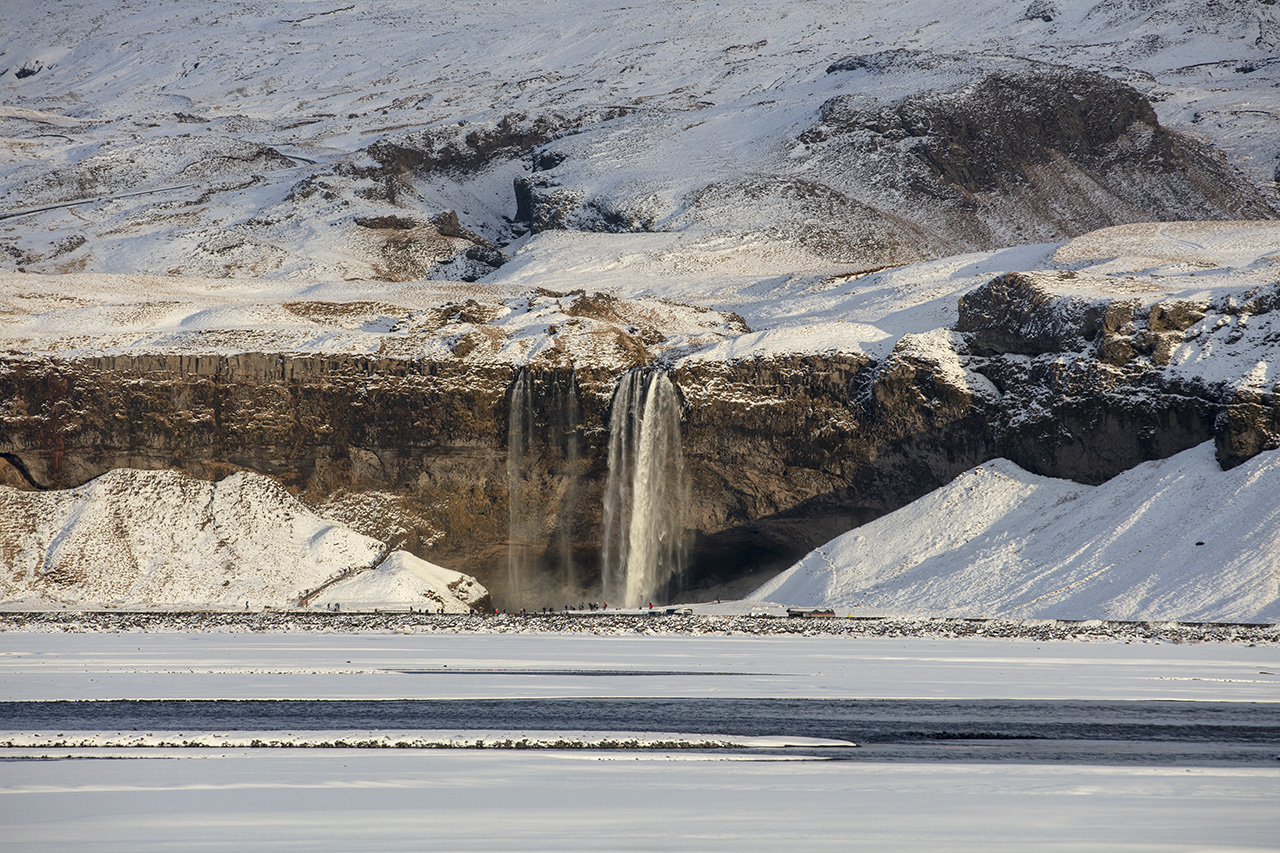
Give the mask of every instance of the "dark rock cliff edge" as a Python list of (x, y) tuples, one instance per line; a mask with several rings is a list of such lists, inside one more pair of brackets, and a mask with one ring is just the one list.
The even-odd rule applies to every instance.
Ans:
[[(1280, 291), (1209, 303), (1081, 300), (1060, 293), (1029, 276), (1009, 273), (964, 296), (955, 330), (902, 338), (888, 357), (813, 355), (725, 362), (682, 361), (670, 372), (683, 400), (683, 442), (690, 493), (690, 584), (696, 588), (766, 576), (832, 536), (898, 508), (976, 464), (1001, 455), (1038, 474), (1097, 484), (1136, 464), (1213, 440), (1225, 468), (1280, 444), (1280, 404), (1274, 394), (1167, 370), (1168, 353), (1205, 320), (1266, 313), (1280, 306)], [(379, 512), (348, 511), (342, 521), (444, 565), (476, 575), (504, 606), (558, 605), (566, 581), (588, 592), (598, 580), (609, 405), (617, 374), (532, 366), (535, 436), (524, 487), (534, 554), (545, 581), (525, 602), (503, 600), (509, 526), (506, 454), (510, 368), (446, 360), (424, 361), (248, 353), (237, 355), (134, 355), (58, 360), (8, 355), (0, 359), (0, 478), (20, 488), (52, 489), (77, 485), (116, 467), (175, 467), (212, 480), (244, 468), (275, 477), (315, 507), (351, 506), (350, 497), (377, 495)], [(565, 426), (563, 390), (576, 381), (581, 403), (580, 425)]]

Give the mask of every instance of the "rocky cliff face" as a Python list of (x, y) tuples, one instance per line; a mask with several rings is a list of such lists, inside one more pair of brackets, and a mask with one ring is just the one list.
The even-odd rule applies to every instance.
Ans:
[[(683, 404), (683, 444), (690, 490), (691, 584), (705, 587), (776, 569), (836, 534), (902, 506), (974, 465), (1002, 455), (1035, 472), (1096, 484), (1132, 466), (1215, 438), (1224, 467), (1280, 444), (1280, 411), (1274, 391), (1179, 367), (1207, 346), (1272, 334), (1267, 323), (1280, 302), (1274, 287), (1218, 300), (1160, 300), (1139, 294), (1102, 297), (1073, 285), (1072, 273), (1004, 274), (962, 298), (956, 328), (901, 336), (887, 356), (802, 354), (722, 361), (665, 357)], [(0, 360), (0, 468), (7, 483), (40, 490), (77, 485), (114, 468), (178, 468), (211, 480), (243, 468), (268, 474), (337, 521), (439, 563), (476, 575), (504, 606), (541, 606), (598, 583), (610, 399), (625, 363), (576, 369), (561, 353), (530, 361), (531, 440), (521, 486), (525, 532), (540, 580), (523, 600), (504, 599), (510, 531), (507, 450), (513, 367), (470, 362), (464, 356), (405, 358), (247, 353), (236, 355), (125, 355), (70, 358), (7, 356)], [(638, 328), (631, 349), (638, 365), (653, 359)], [(571, 388), (579, 403), (573, 420), (565, 419), (565, 396)]]
[(502, 397), (510, 372), (465, 369), (449, 364), (338, 357), (292, 357), (275, 354), (249, 353), (230, 356), (108, 356), (87, 359), (6, 362), (3, 372), (6, 458), (38, 489), (77, 485), (114, 468), (179, 468), (212, 480), (242, 467), (268, 474), (317, 505), (336, 492), (382, 491), (407, 495), (391, 502), (406, 510), (439, 504), (449, 509), (436, 524), (449, 532), (441, 542), (436, 527), (409, 526), (400, 537), (409, 548), (434, 539), (440, 553), (451, 554), (459, 542), (493, 542), (504, 506)]

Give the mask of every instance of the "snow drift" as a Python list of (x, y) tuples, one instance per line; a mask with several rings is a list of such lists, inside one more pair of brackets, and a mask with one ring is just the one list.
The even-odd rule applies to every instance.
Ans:
[(213, 484), (176, 471), (114, 470), (80, 487), (64, 491), (28, 492), (0, 486), (0, 600), (35, 606), (110, 607), (290, 607), (304, 599), (358, 606), (424, 607), (432, 611), (465, 612), (487, 593), (473, 579), (390, 549), (384, 543), (329, 522), (312, 513), (280, 485), (261, 475), (241, 471)]
[(322, 590), (308, 599), (307, 603), (318, 606), (339, 605), (360, 608), (403, 608), (407, 604), (428, 610), (452, 613), (469, 612), (486, 591), (470, 576), (441, 567), (399, 549), (388, 555), (374, 571), (360, 573)]
[(1214, 461), (1212, 446), (1207, 443), (1165, 460), (1145, 463), (1095, 487), (1033, 475), (1002, 459), (975, 468), (906, 507), (828, 542), (751, 595), (751, 599), (869, 614), (1078, 619), (1196, 620), (1268, 622), (1280, 617), (1280, 451), (1268, 452), (1224, 473)]

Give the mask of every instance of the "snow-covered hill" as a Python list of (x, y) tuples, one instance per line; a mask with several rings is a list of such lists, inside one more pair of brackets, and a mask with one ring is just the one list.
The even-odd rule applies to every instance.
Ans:
[(177, 471), (143, 471), (118, 469), (73, 490), (30, 493), (0, 486), (0, 601), (9, 606), (151, 608), (155, 607), (252, 608), (339, 604), (355, 608), (375, 606), (468, 612), (486, 593), (472, 578), (390, 549), (383, 543), (318, 517), (270, 478), (241, 471), (214, 484)]
[(1095, 488), (1033, 475), (1002, 459), (965, 472), (950, 484), (893, 513), (831, 541), (752, 594), (749, 600), (834, 608), (843, 613), (921, 616), (1274, 622), (1280, 614), (1280, 451), (1265, 452), (1231, 471), (1220, 471), (1207, 444), (1168, 459), (1143, 464)]
[(663, 232), (680, 235), (671, 250), (698, 265), (727, 252), (762, 269), (863, 268), (1014, 244), (1058, 240), (1101, 226), (1148, 219), (1245, 218), (1274, 215), (1280, 32), (1278, 7), (1249, 0), (977, 2), (943, 8), (931, 0), (885, 4), (822, 0), (777, 9), (711, 2), (497, 4), (473, 0), (429, 6), (410, 0), (365, 4), (167, 2), (163, 5), (81, 0), (51, 5), (9, 3), (0, 8), (0, 222), (0, 264), (33, 271), (404, 280), (476, 278), (550, 232)]
[[(762, 559), (772, 569), (847, 527), (899, 506), (978, 461), (1004, 455), (1033, 470), (1096, 483), (1127, 467), (1215, 437), (1224, 466), (1280, 443), (1275, 386), (1280, 355), (1280, 209), (1275, 152), (1280, 149), (1280, 6), (1248, 0), (978, 0), (965, 4), (824, 0), (767, 8), (736, 2), (366, 3), (74, 0), (0, 5), (0, 483), (40, 489), (82, 484), (114, 467), (182, 467), (207, 479), (246, 467), (272, 475), (336, 520), (478, 574), (501, 565), (512, 543), (509, 386), (521, 366), (541, 389), (538, 537), (544, 563), (563, 551), (597, 572), (609, 400), (623, 370), (661, 365), (681, 388), (696, 560), (714, 577)], [(18, 593), (62, 600), (263, 602), (288, 600), (378, 556), (352, 538), (317, 555), (284, 498), (251, 478), (154, 484), (115, 474), (67, 495), (13, 495), (3, 562)], [(404, 558), (315, 594), (318, 602), (400, 595), (434, 572)], [(210, 508), (235, 488), (267, 523), (222, 543)], [(255, 581), (216, 567), (249, 563), (282, 567)], [(145, 503), (157, 489), (189, 493), (195, 504)], [(138, 509), (91, 509), (94, 488)]]
[(726, 256), (694, 271), (671, 259), (674, 235), (564, 235), (531, 245), (487, 283), (276, 281), (130, 275), (0, 273), (0, 348), (25, 355), (69, 358), (137, 354), (231, 354), (253, 352), (371, 355), (387, 358), (457, 358), (476, 365), (560, 364), (617, 369), (631, 363), (638, 345), (666, 363), (722, 361), (809, 353), (842, 352), (884, 358), (905, 335), (925, 336), (953, 348), (944, 331), (957, 324), (960, 297), (1006, 272), (1026, 273), (1041, 286), (1078, 302), (1132, 301), (1145, 307), (1159, 303), (1203, 302), (1206, 309), (1167, 361), (1169, 371), (1205, 381), (1269, 389), (1280, 356), (1269, 310), (1243, 309), (1280, 277), (1280, 221), (1144, 223), (1100, 229), (1063, 244), (1043, 244), (961, 255), (884, 270), (836, 275), (786, 274), (762, 280), (749, 261)]

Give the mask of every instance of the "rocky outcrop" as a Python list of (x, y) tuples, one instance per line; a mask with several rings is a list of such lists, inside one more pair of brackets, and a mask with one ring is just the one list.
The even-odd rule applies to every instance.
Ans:
[(1233, 396), (1217, 417), (1215, 438), (1217, 447), (1217, 458), (1224, 467), (1235, 467), (1263, 451), (1280, 448), (1280, 397), (1274, 390), (1270, 393), (1241, 393)]
[(374, 267), (379, 279), (391, 281), (438, 279), (472, 282), (500, 267), (508, 259), (486, 239), (462, 226), (455, 211), (446, 210), (425, 221), (409, 216), (392, 215), (355, 218), (356, 235), (353, 241), (364, 247), (366, 253), (374, 257)]
[(1009, 273), (960, 298), (956, 331), (967, 334), (968, 350), (977, 355), (995, 355), (1009, 353), (1032, 355), (1078, 349), (1096, 339), (1108, 314), (1108, 305), (1103, 300), (1056, 295), (1040, 288), (1032, 277), (1022, 273)]
[[(1190, 219), (1274, 218), (1277, 212), (1265, 196), (1209, 146), (1161, 126), (1150, 102), (1132, 87), (1102, 74), (1038, 63), (893, 50), (843, 60), (828, 67), (828, 74), (857, 73), (870, 76), (850, 94), (837, 95), (823, 104), (817, 122), (800, 136), (824, 180), (865, 201), (927, 227), (956, 250), (964, 246), (985, 247), (1032, 240), (1058, 240), (1117, 223)], [(970, 78), (958, 87), (909, 95), (887, 104), (873, 97), (877, 78), (889, 83), (921, 72)]]
[(555, 113), (531, 117), (523, 113), (506, 113), (493, 122), (470, 124), (464, 121), (402, 134), (379, 140), (367, 149), (368, 154), (378, 165), (378, 173), (425, 175), (444, 172), (461, 173), (478, 171), (496, 160), (519, 159), (529, 156), (535, 147), (590, 120), (590, 115), (574, 117)]
[[(1275, 218), (1272, 200), (1207, 144), (1161, 125), (1150, 100), (1130, 85), (1102, 74), (1023, 59), (894, 49), (831, 63), (826, 72), (845, 90), (821, 103), (810, 124), (770, 157), (746, 170), (711, 171), (703, 185), (659, 190), (671, 177), (667, 166), (622, 182), (597, 174), (595, 164), (612, 160), (615, 137), (600, 125), (550, 137), (530, 150), (530, 173), (515, 180), (516, 221), (520, 229), (612, 232), (728, 230), (785, 246), (814, 263), (834, 261), (865, 265), (902, 264), (974, 249), (1067, 238), (1117, 223), (1195, 219)], [(889, 99), (882, 92), (910, 93)]]
[[(1268, 333), (1248, 320), (1280, 305), (1275, 286), (1255, 289), (1242, 298), (1227, 295), (1214, 301), (1164, 298), (1139, 290), (1130, 296), (1104, 297), (1074, 287), (1075, 273), (1007, 274), (962, 297), (956, 330), (964, 334), (966, 349), (975, 356), (970, 367), (990, 379), (1003, 395), (998, 453), (1035, 472), (1095, 484), (1144, 459), (1164, 458), (1201, 441), (1214, 439), (1222, 467), (1231, 467), (1260, 452), (1280, 446), (1276, 396), (1272, 388), (1258, 387), (1242, 374), (1255, 364), (1249, 360), (1249, 335), (1264, 343)], [(1179, 351), (1188, 362), (1212, 359), (1215, 347), (1230, 347), (1241, 355), (1239, 368), (1225, 367), (1221, 372), (1167, 369)]]

